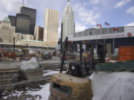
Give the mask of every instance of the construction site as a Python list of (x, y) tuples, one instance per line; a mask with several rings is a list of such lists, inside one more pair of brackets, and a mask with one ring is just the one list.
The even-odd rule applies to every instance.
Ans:
[[(114, 100), (110, 98), (115, 96), (116, 100), (121, 100), (118, 98), (122, 97), (122, 100), (134, 100), (133, 93), (133, 88), (134, 54), (134, 46), (123, 46), (119, 47), (119, 53), (115, 57), (115, 55), (110, 58), (107, 54), (107, 49), (105, 43), (95, 42), (91, 43), (86, 41), (81, 42), (77, 42), (69, 41), (67, 37), (62, 50), (50, 50), (46, 53), (44, 53), (37, 51), (36, 52), (26, 49), (22, 52), (18, 52), (17, 50), (13, 52), (1, 49), (0, 58), (1, 62), (0, 63), (0, 99), (3, 100)], [(79, 44), (78, 52), (73, 50), (72, 44)]]
[[(134, 100), (134, 26), (133, 17), (134, 13), (133, 0), (117, 0), (111, 2), (110, 0), (62, 0), (33, 0), (0, 0), (0, 48), (0, 100)], [(63, 12), (62, 19), (61, 16), (61, 12)], [(17, 11), (13, 11), (16, 9), (17, 7)], [(72, 2), (73, 8), (71, 5)]]

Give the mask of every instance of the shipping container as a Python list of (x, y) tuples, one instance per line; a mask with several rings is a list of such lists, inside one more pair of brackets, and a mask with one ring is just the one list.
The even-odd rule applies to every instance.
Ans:
[(134, 59), (134, 46), (133, 48), (133, 61)]
[(133, 60), (133, 56), (120, 56), (119, 59), (119, 61), (124, 61)]
[(121, 46), (123, 47), (119, 47), (119, 61), (123, 61), (134, 60), (134, 46)]
[(133, 49), (134, 47), (130, 46), (122, 46), (124, 47), (119, 47), (119, 56), (132, 56), (133, 54)]

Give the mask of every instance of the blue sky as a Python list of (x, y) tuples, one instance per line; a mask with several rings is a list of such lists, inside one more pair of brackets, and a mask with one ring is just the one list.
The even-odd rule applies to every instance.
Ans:
[[(128, 25), (134, 25), (134, 0), (71, 0), (71, 4), (74, 12), (74, 14), (76, 25), (76, 31), (80, 31), (85, 29), (87, 28), (91, 28), (96, 26), (96, 24), (102, 24), (104, 28), (105, 27), (104, 22), (106, 21), (111, 24), (109, 25), (112, 27)], [(45, 9), (47, 8), (54, 9), (59, 11), (60, 18), (60, 22), (61, 21), (63, 10), (66, 4), (66, 0), (27, 0), (26, 2), (25, 0), (25, 5), (33, 8), (37, 9), (37, 22), (36, 20), (37, 25), (44, 26), (44, 21)], [(4, 19), (7, 15), (15, 15), (19, 6), (22, 4), (22, 0), (0, 0), (0, 20)]]

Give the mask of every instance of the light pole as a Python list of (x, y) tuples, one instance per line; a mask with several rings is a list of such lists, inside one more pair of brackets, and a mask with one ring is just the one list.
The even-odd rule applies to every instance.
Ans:
[(13, 52), (15, 52), (15, 41), (16, 39), (14, 35), (13, 40)]
[(115, 52), (115, 33), (114, 31), (113, 43), (113, 55)]
[(116, 32), (118, 32), (118, 28), (115, 28), (113, 29), (114, 31), (113, 43), (113, 54), (115, 54), (115, 40)]

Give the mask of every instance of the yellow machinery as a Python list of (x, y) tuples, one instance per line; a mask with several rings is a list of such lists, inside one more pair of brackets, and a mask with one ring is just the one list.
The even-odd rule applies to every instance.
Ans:
[[(105, 54), (105, 50), (104, 46), (96, 43), (88, 45), (89, 46), (91, 47), (90, 52), (91, 53), (90, 58), (89, 60), (82, 61), (82, 51), (83, 53), (82, 47), (82, 43), (78, 43), (80, 44), (80, 61), (78, 62), (73, 61), (69, 63), (69, 67), (67, 72), (66, 74), (62, 74), (63, 67), (65, 58), (66, 58), (66, 52), (68, 49), (68, 41), (67, 37), (65, 43), (64, 47), (62, 61), (61, 60), (60, 74), (53, 75), (51, 82), (50, 95), (49, 100), (91, 100), (92, 98), (91, 80), (90, 80), (83, 77), (89, 76), (89, 70), (90, 70), (94, 69), (95, 64), (99, 62), (104, 62)], [(93, 51), (95, 44), (99, 46), (98, 52), (99, 58), (100, 59), (95, 60), (93, 56)]]
[(91, 100), (92, 96), (91, 81), (87, 79), (83, 78), (73, 77), (75, 76), (64, 74), (57, 74), (53, 76), (52, 79), (51, 83), (50, 92), (51, 93), (49, 99), (50, 100)]

